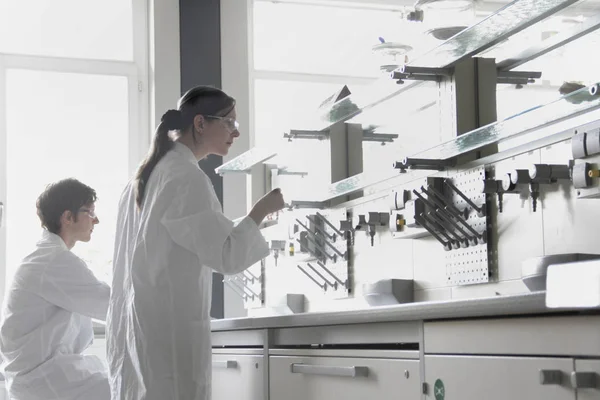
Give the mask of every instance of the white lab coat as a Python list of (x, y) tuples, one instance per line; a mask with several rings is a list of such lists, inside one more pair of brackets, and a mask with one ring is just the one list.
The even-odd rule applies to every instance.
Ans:
[(60, 237), (52, 233), (45, 231), (34, 252), (25, 258), (15, 274), (13, 282), (4, 300), (0, 333), (0, 351), (2, 359), (2, 368), (11, 400), (110, 400), (106, 365), (97, 356), (81, 354), (93, 341), (92, 318), (105, 321), (107, 312), (110, 290), (109, 286), (96, 278), (83, 261), (70, 251)]
[(193, 154), (186, 146), (175, 142), (174, 148), (165, 155), (153, 170), (147, 186), (141, 211), (137, 210), (133, 183), (126, 188), (120, 202), (115, 250), (113, 282), (107, 327), (108, 357), (112, 400), (209, 400), (211, 395), (211, 358), (210, 321), (212, 270), (227, 274), (238, 273), (268, 255), (268, 247), (255, 222), (247, 217), (236, 226), (222, 214), (222, 209), (207, 174), (201, 171)]

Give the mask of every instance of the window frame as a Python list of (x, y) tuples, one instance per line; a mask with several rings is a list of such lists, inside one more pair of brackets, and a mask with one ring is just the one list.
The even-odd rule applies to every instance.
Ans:
[(149, 7), (148, 2), (141, 0), (132, 0), (132, 11), (133, 61), (98, 60), (88, 59), (31, 55), (20, 55), (0, 53), (0, 201), (4, 202), (4, 213), (3, 220), (0, 226), (0, 256), (0, 282), (0, 299), (3, 299), (6, 286), (6, 252), (7, 236), (5, 220), (10, 206), (6, 204), (7, 192), (7, 100), (6, 96), (7, 90), (6, 78), (8, 69), (22, 69), (38, 71), (126, 77), (128, 84), (128, 92), (129, 132), (128, 143), (129, 153), (128, 174), (132, 175), (149, 146), (150, 138), (148, 134), (150, 122), (149, 109), (150, 102), (149, 91)]

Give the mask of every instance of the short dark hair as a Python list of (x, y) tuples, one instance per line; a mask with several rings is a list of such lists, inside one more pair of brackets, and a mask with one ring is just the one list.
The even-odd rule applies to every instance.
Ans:
[(97, 199), (95, 190), (75, 179), (69, 178), (48, 185), (44, 191), (38, 198), (36, 204), (37, 210), (37, 214), (40, 219), (42, 226), (52, 233), (59, 234), (61, 227), (60, 221), (62, 214), (66, 211), (72, 211), (76, 222), (77, 220), (77, 213), (81, 207), (95, 203)]

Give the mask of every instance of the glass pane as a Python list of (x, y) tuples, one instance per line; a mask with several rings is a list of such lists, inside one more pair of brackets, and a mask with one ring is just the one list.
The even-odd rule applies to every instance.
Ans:
[(133, 59), (132, 0), (107, 0), (101, 1), (79, 0), (0, 0), (0, 52), (8, 53), (93, 59), (121, 60), (128, 61)]
[(129, 127), (127, 78), (123, 77), (45, 72), (22, 70), (7, 70), (7, 146), (10, 150), (7, 159), (7, 283), (21, 259), (32, 250), (41, 233), (40, 223), (36, 213), (36, 199), (48, 183), (69, 177), (78, 179), (96, 190), (98, 197), (95, 210), (100, 220), (89, 243), (79, 243), (73, 249), (75, 253), (82, 257), (100, 278), (110, 283), (115, 224), (119, 197), (129, 178), (128, 163), (128, 143)]
[(402, 14), (393, 11), (358, 8), (349, 8), (314, 5), (267, 2), (254, 2), (254, 52), (255, 68), (261, 70), (275, 70), (295, 72), (359, 76), (379, 76), (381, 60), (377, 53), (373, 51), (374, 47), (381, 44), (379, 38), (383, 38), (386, 42), (393, 42), (401, 36), (410, 37), (422, 30), (421, 26), (402, 21)]
[(393, 142), (384, 144), (367, 141), (363, 143), (363, 149), (364, 171), (378, 171), (390, 169), (394, 161), (399, 161), (402, 156), (415, 153), (441, 143), (442, 139), (441, 124), (441, 114), (438, 101), (439, 93), (438, 84), (434, 82), (415, 82), (410, 89), (387, 100), (349, 120), (349, 123), (361, 123), (363, 128), (377, 134), (395, 134), (399, 136)]
[(469, 2), (469, 6), (447, 7), (448, 3), (465, 3), (461, 2), (435, 2), (424, 7), (423, 22), (409, 22), (405, 8), (399, 4), (397, 10), (387, 9), (378, 9), (367, 1), (340, 6), (258, 1), (254, 3), (254, 69), (265, 70), (349, 76), (379, 77), (387, 74), (393, 65), (402, 65), (416, 54), (421, 54), (442, 44), (446, 39), (483, 19), (504, 4), (486, 2), (485, 6)]

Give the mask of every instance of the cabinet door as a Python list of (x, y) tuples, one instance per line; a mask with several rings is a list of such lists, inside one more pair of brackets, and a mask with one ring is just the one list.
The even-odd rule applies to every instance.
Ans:
[(316, 400), (333, 399), (356, 400), (375, 399), (379, 400), (420, 399), (419, 360), (378, 359), (366, 358), (310, 357), (270, 356), (269, 364), (270, 374), (270, 400)]
[(565, 400), (575, 400), (575, 392), (571, 386), (570, 379), (574, 364), (573, 359), (565, 358), (535, 358), (501, 357), (453, 356), (425, 356), (425, 380), (428, 386), (428, 399), (443, 400), (493, 400), (524, 399)]
[(264, 365), (262, 356), (246, 355), (213, 354), (212, 385), (212, 400), (227, 400), (231, 399), (246, 400), (261, 400), (265, 399), (263, 383)]
[(575, 382), (571, 382), (577, 387), (577, 400), (596, 400), (600, 398), (600, 360), (576, 360), (575, 366), (576, 374)]

